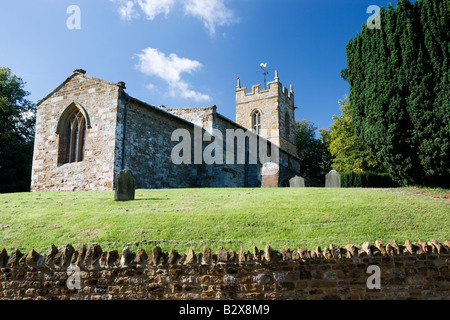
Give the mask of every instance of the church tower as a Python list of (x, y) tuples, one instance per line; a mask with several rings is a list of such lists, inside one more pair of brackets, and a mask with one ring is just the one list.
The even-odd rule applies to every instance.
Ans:
[(276, 145), (294, 155), (298, 155), (295, 142), (295, 119), (294, 94), (292, 84), (289, 91), (279, 82), (278, 72), (275, 70), (275, 77), (274, 81), (268, 82), (266, 89), (261, 89), (261, 84), (253, 85), (251, 93), (247, 92), (247, 87), (241, 88), (240, 79), (238, 81), (236, 91), (236, 122), (240, 125), (259, 134)]

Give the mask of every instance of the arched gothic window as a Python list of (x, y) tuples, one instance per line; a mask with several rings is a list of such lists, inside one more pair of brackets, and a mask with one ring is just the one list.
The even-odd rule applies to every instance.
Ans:
[(257, 110), (252, 113), (252, 129), (257, 135), (261, 134), (261, 112), (258, 110)]
[(87, 123), (86, 118), (82, 110), (76, 107), (72, 107), (69, 111), (64, 113), (60, 122), (58, 130), (59, 138), (59, 163), (62, 164), (80, 162), (84, 160), (84, 156), (85, 148)]

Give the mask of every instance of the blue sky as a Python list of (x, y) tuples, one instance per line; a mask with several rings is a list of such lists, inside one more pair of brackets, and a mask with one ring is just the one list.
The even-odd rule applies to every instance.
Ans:
[[(36, 102), (54, 89), (76, 69), (85, 69), (89, 75), (113, 82), (124, 81), (129, 94), (152, 105), (164, 105), (168, 107), (195, 107), (217, 105), (219, 112), (230, 119), (235, 119), (235, 90), (237, 77), (250, 90), (252, 85), (264, 82), (262, 74), (258, 72), (261, 62), (267, 62), (269, 67), (278, 70), (281, 83), (287, 88), (293, 84), (297, 109), (295, 118), (311, 120), (319, 129), (331, 126), (333, 114), (339, 114), (338, 101), (349, 93), (349, 85), (340, 78), (340, 70), (346, 67), (346, 43), (357, 34), (370, 15), (366, 12), (369, 5), (386, 6), (390, 1), (363, 0), (150, 0), (0, 0), (0, 66), (6, 66), (27, 82), (26, 89), (31, 93), (30, 100)], [(68, 29), (67, 24), (74, 12), (66, 13), (71, 4), (80, 8), (80, 29)], [(268, 76), (268, 80), (273, 80), (273, 69)]]

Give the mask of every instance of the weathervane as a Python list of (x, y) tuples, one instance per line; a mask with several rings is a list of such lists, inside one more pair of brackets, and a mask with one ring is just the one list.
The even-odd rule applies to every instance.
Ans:
[(270, 70), (274, 70), (272, 69), (266, 69), (267, 67), (267, 63), (261, 63), (260, 66), (262, 70), (263, 71), (257, 71), (257, 73), (260, 72), (262, 72), (264, 76), (264, 88), (267, 89), (267, 84), (266, 77), (269, 73)]

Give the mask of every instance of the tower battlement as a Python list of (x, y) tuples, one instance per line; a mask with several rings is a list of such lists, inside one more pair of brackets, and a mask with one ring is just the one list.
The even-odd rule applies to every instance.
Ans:
[(289, 90), (283, 86), (278, 77), (278, 73), (276, 70), (274, 81), (268, 82), (266, 89), (261, 89), (261, 84), (257, 84), (252, 86), (250, 93), (247, 87), (241, 87), (240, 79), (238, 79), (236, 90), (236, 104), (245, 103), (249, 101), (263, 100), (272, 98), (277, 97), (284, 99), (287, 104), (293, 108), (294, 108), (294, 97), (293, 86), (291, 85)]

